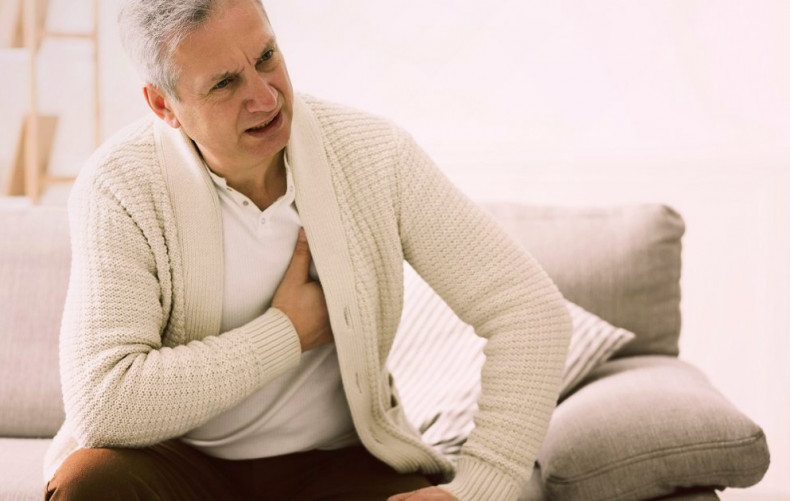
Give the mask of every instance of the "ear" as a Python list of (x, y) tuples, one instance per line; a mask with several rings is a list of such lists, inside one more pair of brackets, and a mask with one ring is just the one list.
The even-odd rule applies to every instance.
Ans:
[(176, 116), (172, 107), (170, 98), (152, 84), (148, 82), (143, 89), (143, 92), (148, 105), (157, 116), (163, 120), (169, 125), (174, 128), (180, 128), (180, 123)]

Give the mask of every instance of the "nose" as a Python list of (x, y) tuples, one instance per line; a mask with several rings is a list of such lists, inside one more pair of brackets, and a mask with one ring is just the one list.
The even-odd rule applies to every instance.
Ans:
[(248, 80), (249, 82), (248, 96), (246, 100), (246, 105), (247, 111), (251, 113), (262, 112), (271, 112), (277, 107), (278, 94), (277, 89), (270, 84), (265, 76), (255, 72), (252, 78)]

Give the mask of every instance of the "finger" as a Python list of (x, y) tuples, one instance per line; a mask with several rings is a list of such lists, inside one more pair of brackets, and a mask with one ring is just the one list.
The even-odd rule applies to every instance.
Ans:
[(305, 283), (309, 281), (309, 273), (311, 261), (311, 254), (303, 227), (299, 232), (299, 237), (297, 241), (291, 262), (284, 276), (284, 280), (294, 281), (298, 283)]
[(413, 491), (411, 492), (398, 494), (393, 496), (389, 497), (387, 501), (401, 501), (405, 500), (412, 494), (417, 491)]

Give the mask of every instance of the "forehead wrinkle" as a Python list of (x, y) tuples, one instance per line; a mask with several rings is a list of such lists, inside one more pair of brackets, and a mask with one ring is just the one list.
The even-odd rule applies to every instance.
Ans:
[[(253, 58), (250, 58), (245, 55), (247, 62), (254, 66), (257, 62), (275, 43), (275, 37), (271, 36), (264, 45), (263, 49)], [(243, 71), (243, 69), (233, 69), (213, 74), (208, 80), (210, 82), (216, 81), (231, 76), (240, 75)]]
[(263, 47), (257, 55), (255, 55), (253, 59), (248, 58), (248, 62), (254, 66), (257, 62), (257, 61), (261, 59), (266, 52), (275, 45), (276, 40), (274, 36), (269, 36), (267, 41), (264, 43)]
[(233, 70), (229, 70), (227, 71), (223, 71), (225, 72), (215, 74), (210, 77), (209, 77), (208, 81), (211, 82), (219, 80), (232, 76), (238, 75), (241, 71)]
[[(237, 48), (246, 62), (254, 66), (258, 63), (257, 62), (266, 52), (268, 50), (276, 45), (276, 36), (272, 33), (265, 30), (263, 47), (260, 51), (256, 51), (251, 58), (246, 55), (244, 49)], [(214, 72), (211, 76), (206, 79), (206, 84), (210, 84), (228, 77), (237, 76), (242, 74), (245, 68), (236, 66), (236, 68), (226, 69), (228, 70)]]
[[(241, 69), (237, 66), (235, 69), (233, 68), (222, 71), (215, 73), (209, 78), (209, 82), (216, 81), (226, 77), (240, 75), (243, 71), (243, 66)], [(242, 56), (247, 59), (246, 54), (245, 56), (242, 51)]]

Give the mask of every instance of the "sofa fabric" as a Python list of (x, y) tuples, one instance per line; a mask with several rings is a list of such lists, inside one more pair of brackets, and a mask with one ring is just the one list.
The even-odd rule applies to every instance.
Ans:
[(657, 355), (631, 357), (608, 361), (592, 372), (573, 396), (557, 407), (538, 457), (547, 494), (550, 499), (616, 500), (647, 499), (673, 493), (678, 488), (690, 488), (698, 486), (745, 487), (758, 483), (768, 468), (769, 454), (763, 431), (716, 390), (699, 370), (673, 357)]
[(46, 450), (51, 442), (51, 439), (9, 438), (0, 438), (0, 500), (7, 501), (40, 501), (43, 497), (44, 485), (41, 478), (41, 467)]
[(58, 365), (58, 335), (68, 281), (70, 260), (67, 214), (63, 208), (40, 207), (33, 208), (4, 208), (0, 213), (0, 437), (52, 437), (65, 418), (62, 401)]
[(482, 206), (494, 217), (532, 254), (555, 282), (566, 298), (614, 325), (635, 333), (637, 337), (619, 350), (615, 357), (645, 354), (677, 355), (681, 321), (680, 303), (681, 238), (686, 228), (678, 212), (664, 205), (648, 204), (598, 208), (542, 207), (508, 203), (489, 203)]

